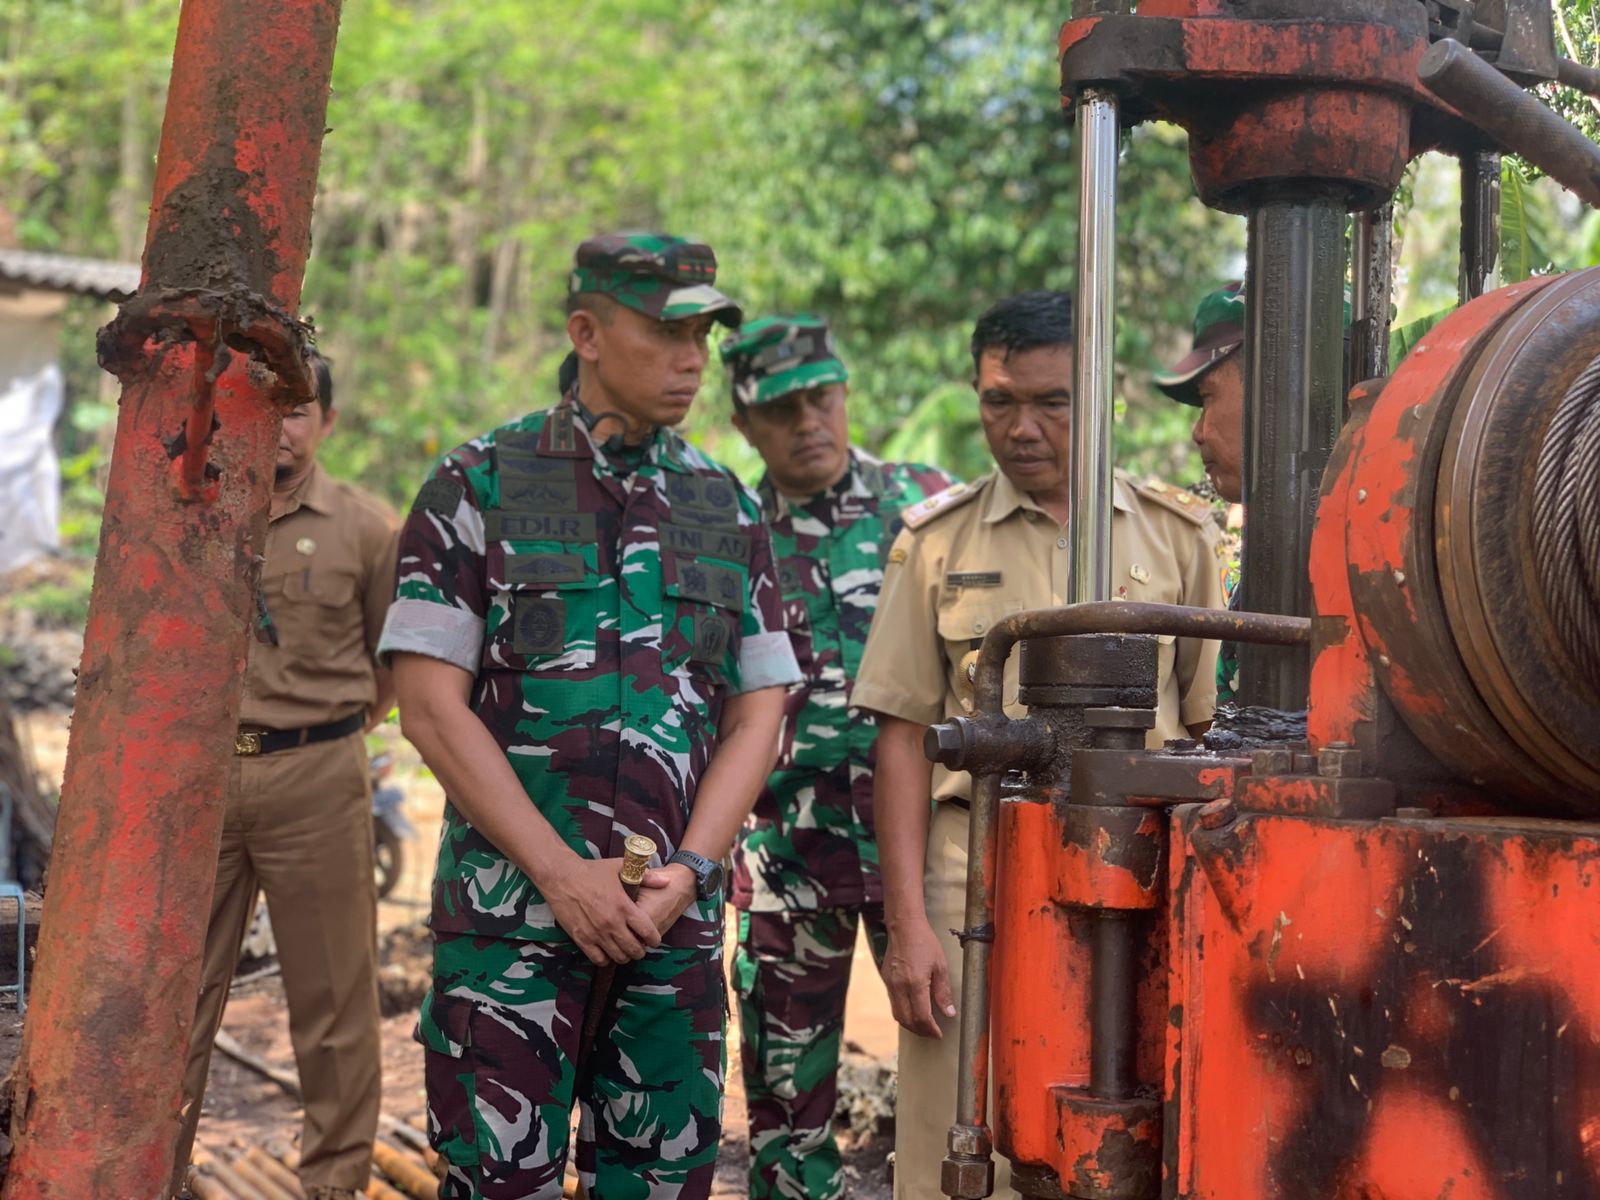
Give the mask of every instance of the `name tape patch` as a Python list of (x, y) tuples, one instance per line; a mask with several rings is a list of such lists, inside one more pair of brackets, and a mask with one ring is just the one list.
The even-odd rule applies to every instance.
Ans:
[(723, 530), (697, 528), (674, 522), (662, 521), (658, 526), (660, 545), (663, 550), (694, 556), (707, 555), (747, 564), (751, 557), (751, 541), (748, 536)]
[(485, 536), (487, 541), (494, 542), (509, 540), (548, 540), (579, 543), (594, 542), (597, 538), (595, 513), (572, 514), (526, 513), (492, 510), (485, 514)]

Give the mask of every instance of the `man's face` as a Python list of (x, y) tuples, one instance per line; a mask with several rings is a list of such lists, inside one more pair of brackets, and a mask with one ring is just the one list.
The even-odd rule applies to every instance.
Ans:
[(982, 424), (992, 455), (1001, 470), (1017, 489), (1033, 496), (1065, 494), (1070, 470), (1070, 423), (1073, 356), (1070, 347), (1058, 346), (1011, 352), (993, 347), (980, 356), (976, 386)]
[(1244, 387), (1239, 355), (1234, 352), (1195, 381), (1203, 403), (1201, 415), (1193, 427), (1192, 436), (1201, 453), (1207, 472), (1221, 497), (1232, 504), (1242, 501), (1242, 480)]
[(582, 311), (572, 314), (568, 326), (578, 357), (592, 365), (602, 396), (585, 398), (585, 403), (597, 411), (618, 411), (629, 421), (630, 428), (675, 426), (685, 418), (698, 391), (709, 354), (707, 341), (714, 319), (710, 314), (663, 322), (616, 303), (603, 315)]
[(312, 400), (299, 405), (284, 417), (279, 438), (275, 468), (275, 477), (279, 482), (302, 476), (310, 467), (321, 443), (334, 426), (338, 410), (330, 407), (325, 414), (318, 400)]
[(848, 440), (845, 384), (831, 383), (789, 393), (773, 401), (748, 407), (734, 418), (735, 425), (762, 457), (773, 485), (785, 496), (801, 498), (817, 494), (841, 479), (848, 467)]

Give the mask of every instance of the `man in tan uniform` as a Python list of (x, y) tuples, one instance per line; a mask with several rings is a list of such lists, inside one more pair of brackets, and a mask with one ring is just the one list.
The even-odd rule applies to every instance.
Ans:
[(174, 1192), (182, 1196), (215, 1034), (259, 888), (267, 897), (290, 1014), (291, 1035), (305, 1102), (299, 1173), (309, 1200), (353, 1200), (366, 1187), (380, 1100), (380, 1046), (376, 983), (376, 902), (367, 756), (362, 733), (384, 717), (394, 700), (387, 673), (376, 668), (374, 654), (394, 589), (397, 525), (395, 514), (366, 493), (326, 475), (315, 454), (337, 417), (327, 365), (315, 359), (320, 398), (286, 415), (279, 446), (253, 640), (250, 645), (199, 996), (185, 1074), (183, 1124), (175, 1161)]
[[(900, 1033), (895, 1182), (896, 1200), (922, 1200), (940, 1195), (939, 1170), (954, 1109), (958, 1057), (955, 997), (961, 989), (961, 951), (951, 931), (963, 923), (971, 776), (932, 765), (922, 753), (925, 726), (968, 710), (973, 690), (964, 665), (992, 624), (1011, 613), (1063, 603), (1068, 567), (1068, 494), (1072, 312), (1068, 293), (1036, 291), (1002, 301), (979, 319), (972, 340), (980, 415), (998, 471), (969, 486), (958, 485), (905, 511), (905, 528), (890, 551), (883, 588), (856, 682), (853, 704), (879, 716), (874, 804), (890, 945), (881, 968)], [(1217, 532), (1202, 501), (1158, 483), (1140, 485), (1117, 473), (1113, 499), (1113, 596), (1134, 600), (1221, 608), (1223, 599)], [(1165, 640), (1161, 646), (1158, 719), (1150, 745), (1203, 729), (1214, 708), (1215, 642)], [(1006, 672), (1006, 712), (1020, 717), (1014, 656)], [(997, 1174), (997, 1194), (1010, 1186), (1003, 1161)]]

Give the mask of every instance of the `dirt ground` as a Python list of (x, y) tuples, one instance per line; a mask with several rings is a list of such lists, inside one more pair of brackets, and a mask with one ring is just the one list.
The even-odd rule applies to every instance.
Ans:
[[(396, 753), (395, 779), (407, 794), (406, 814), (420, 834), (407, 848), (401, 884), (379, 907), (380, 943), (383, 951), (379, 982), (384, 1008), (383, 1112), (401, 1121), (412, 1121), (423, 1113), (422, 1053), (411, 1036), (428, 968), (428, 941), (422, 926), (443, 804), (442, 793), (394, 726), (384, 726), (377, 735)], [(895, 1026), (877, 973), (863, 943), (858, 947), (846, 1017), (847, 1052), (842, 1078), (851, 1116), (838, 1125), (850, 1195), (858, 1200), (889, 1200), (888, 1157), (893, 1135), (886, 1118), (885, 1081), (891, 1076), (896, 1044)], [(214, 1056), (200, 1131), (200, 1143), (214, 1154), (255, 1145), (293, 1144), (299, 1131), (299, 1104), (277, 1085), (218, 1051)], [(244, 1048), (280, 1070), (294, 1071), (282, 985), (267, 963), (265, 971), (244, 971), (234, 985), (223, 1026)], [(722, 1149), (714, 1198), (747, 1196), (748, 1137), (744, 1090), (737, 1064), (737, 1011), (729, 1028), (730, 1065)], [(32, 713), (25, 723), (35, 760), (50, 786), (58, 786), (66, 745), (66, 721), (60, 714)], [(0, 1065), (8, 1065), (16, 1052), (16, 1020), (8, 1002), (0, 1000)]]

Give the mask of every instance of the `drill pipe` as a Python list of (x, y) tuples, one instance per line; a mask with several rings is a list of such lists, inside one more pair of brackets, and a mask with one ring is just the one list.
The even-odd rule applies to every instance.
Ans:
[[(139, 294), (123, 308), (145, 333), (103, 337), (104, 362), (124, 380), (40, 942), (38, 970), (16, 1074), (15, 1150), (2, 1194), (8, 1200), (152, 1197), (171, 1183), (182, 1085), (239, 708), (249, 625), (283, 407), (295, 382), (269, 369), (267, 343), (305, 379), (306, 329), (296, 319), (329, 92), (340, 0), (184, 0), (179, 20)], [(197, 400), (212, 407), (203, 460), (184, 445)], [(227, 368), (211, 379), (197, 346), (228, 340)]]
[[(1017, 613), (996, 623), (984, 637), (975, 668), (974, 717), (979, 720), (1001, 714), (1005, 665), (1013, 646), (1023, 639), (1097, 633), (1141, 633), (1275, 645), (1310, 645), (1311, 621), (1307, 618), (1136, 602), (1104, 601)], [(961, 1000), (960, 1061), (955, 1127), (965, 1133), (981, 1129), (983, 1144), (988, 1145), (987, 1108), (989, 1066), (989, 939), (970, 935), (993, 926), (995, 877), (994, 838), (998, 817), (1000, 773), (974, 774), (970, 821)]]

